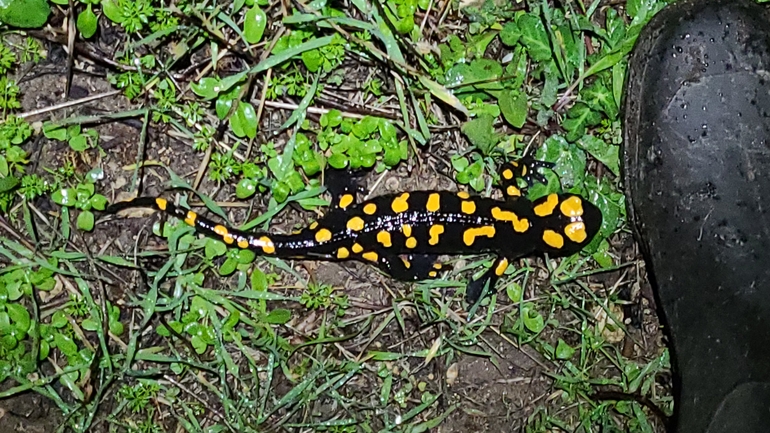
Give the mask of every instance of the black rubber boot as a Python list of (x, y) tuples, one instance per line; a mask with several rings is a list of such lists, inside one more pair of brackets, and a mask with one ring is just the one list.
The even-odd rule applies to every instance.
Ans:
[(630, 60), (625, 105), (624, 185), (628, 195), (628, 210), (645, 257), (663, 312), (672, 350), (677, 381), (675, 431), (679, 433), (747, 433), (770, 432), (770, 14), (766, 8), (750, 1), (683, 0), (663, 9), (642, 32)]

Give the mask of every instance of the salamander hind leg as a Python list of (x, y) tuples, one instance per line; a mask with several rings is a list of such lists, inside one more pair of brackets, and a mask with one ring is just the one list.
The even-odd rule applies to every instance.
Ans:
[(418, 254), (413, 255), (397, 255), (381, 257), (378, 265), (381, 270), (391, 276), (392, 278), (404, 281), (417, 281), (437, 278), (440, 272), (444, 269), (444, 265), (437, 261), (437, 255)]

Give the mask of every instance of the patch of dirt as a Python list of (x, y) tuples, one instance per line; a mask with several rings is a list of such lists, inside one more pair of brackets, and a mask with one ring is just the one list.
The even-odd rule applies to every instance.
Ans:
[(0, 400), (0, 432), (9, 433), (47, 433), (55, 431), (62, 421), (62, 414), (52, 401), (38, 394), (31, 392), (26, 392), (7, 399)]
[(535, 407), (547, 393), (551, 382), (541, 374), (541, 357), (531, 349), (520, 350), (498, 336), (493, 336), (488, 339), (494, 346), (495, 357), (489, 358), (462, 356), (457, 363), (458, 372), (457, 383), (449, 387), (452, 401), (459, 404), (461, 410), (455, 411), (437, 431), (443, 433), (476, 432), (508, 432), (515, 431), (522, 426)]

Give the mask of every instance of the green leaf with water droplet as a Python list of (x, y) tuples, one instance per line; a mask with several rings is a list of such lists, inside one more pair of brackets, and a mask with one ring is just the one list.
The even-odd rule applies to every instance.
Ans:
[(571, 358), (575, 353), (575, 349), (570, 346), (565, 342), (561, 339), (559, 339), (554, 353), (557, 359), (563, 360), (567, 360)]
[(251, 139), (256, 138), (257, 124), (257, 120), (256, 111), (251, 103), (240, 101), (234, 113), (230, 118), (230, 125), (235, 135), (239, 137), (247, 137)]
[(248, 198), (254, 195), (256, 191), (257, 182), (253, 179), (245, 178), (240, 181), (236, 187), (236, 194), (237, 198), (242, 199)]
[(505, 91), (502, 92), (498, 101), (499, 107), (504, 117), (510, 124), (516, 128), (521, 128), (526, 121), (528, 112), (527, 95), (519, 91)]
[(75, 191), (70, 188), (66, 188), (52, 192), (52, 200), (56, 203), (63, 206), (72, 206), (75, 202)]
[(244, 39), (250, 44), (256, 44), (262, 39), (266, 26), (267, 18), (265, 13), (259, 7), (255, 6), (249, 9), (245, 15), (244, 24)]
[(521, 317), (524, 325), (530, 332), (537, 333), (541, 332), (545, 325), (544, 319), (542, 315), (535, 309), (530, 305), (524, 305), (521, 310)]
[(219, 86), (220, 84), (220, 79), (213, 77), (204, 77), (197, 83), (193, 82), (191, 85), (191, 88), (195, 94), (207, 100), (215, 99), (219, 94), (220, 90)]

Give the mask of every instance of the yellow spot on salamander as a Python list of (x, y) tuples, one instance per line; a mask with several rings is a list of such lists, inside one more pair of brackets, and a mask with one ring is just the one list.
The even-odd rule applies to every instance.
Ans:
[(242, 237), (237, 240), (237, 244), (239, 248), (243, 249), (247, 249), (249, 247), (249, 243), (247, 239)]
[(496, 266), (494, 271), (497, 276), (502, 276), (508, 267), (509, 266), (509, 262), (506, 258), (502, 258), (504, 259), (499, 260)]
[(401, 213), (407, 211), (409, 207), (408, 203), (408, 199), (410, 195), (408, 192), (405, 192), (393, 199), (391, 206), (392, 210), (396, 213)]
[(352, 204), (354, 200), (354, 196), (351, 194), (345, 194), (340, 197), (339, 204), (339, 208), (343, 209), (347, 208), (350, 204)]
[(441, 270), (443, 267), (444, 266), (440, 263), (434, 263), (433, 266), (433, 268), (437, 270)]
[(435, 271), (430, 271), (428, 274), (430, 278), (434, 278), (437, 277), (437, 272)]
[(359, 244), (358, 243), (354, 243), (351, 249), (352, 249), (353, 252), (357, 254), (363, 251), (363, 247)]
[(411, 249), (416, 247), (417, 246), (417, 242), (416, 238), (412, 237), (410, 237), (406, 239), (405, 243), (406, 247)]
[(392, 246), (391, 234), (387, 231), (384, 230), (377, 233), (377, 241), (387, 248)]
[(430, 227), (429, 232), (430, 237), (428, 243), (431, 245), (437, 245), (439, 241), (439, 235), (440, 235), (445, 232), (443, 231), (445, 230), (443, 225), (441, 225), (437, 224)]
[(372, 215), (376, 213), (377, 209), (377, 206), (373, 203), (367, 203), (363, 208), (363, 212), (368, 215)]
[(197, 220), (197, 215), (196, 213), (192, 211), (188, 211), (184, 220), (185, 223), (191, 226), (195, 226), (196, 218)]
[(439, 210), (440, 206), (440, 194), (438, 193), (431, 193), (428, 198), (426, 206), (426, 210), (430, 212), (435, 212)]
[(356, 216), (352, 218), (347, 222), (347, 229), (355, 231), (359, 231), (363, 229), (365, 224), (363, 219), (357, 216)]
[(571, 218), (582, 216), (583, 212), (582, 200), (576, 196), (572, 196), (561, 202), (560, 206), (560, 210), (562, 213), (564, 215)]
[(511, 169), (504, 169), (502, 173), (502, 177), (507, 180), (511, 180), (513, 177), (513, 173)]
[(559, 201), (557, 195), (552, 193), (548, 195), (547, 199), (542, 203), (534, 207), (534, 212), (537, 216), (544, 217), (552, 214)]
[(458, 194), (456, 195), (462, 199), (467, 199), (470, 197), (469, 193), (468, 193), (464, 191), (461, 191), (457, 193)]
[(336, 256), (338, 259), (347, 259), (349, 256), (349, 251), (348, 249), (344, 247), (340, 247), (337, 251)]
[(502, 221), (508, 221), (512, 222), (513, 227), (516, 232), (523, 233), (527, 231), (530, 226), (529, 221), (525, 218), (519, 218), (514, 212), (501, 210), (499, 207), (493, 207), (491, 211), (492, 217), (497, 220)]
[(506, 194), (511, 197), (517, 197), (521, 196), (521, 190), (517, 187), (513, 185), (509, 185), (506, 189)]
[(273, 242), (270, 238), (266, 236), (263, 236), (259, 238), (260, 245), (262, 249), (265, 254), (273, 254), (275, 251), (275, 246)]
[(221, 225), (215, 225), (213, 229), (213, 232), (217, 235), (221, 237), (223, 237), (227, 235), (228, 234), (228, 230), (225, 226)]
[(332, 239), (332, 235), (331, 231), (325, 228), (322, 228), (315, 233), (315, 240), (318, 242), (326, 242)]
[(469, 214), (473, 214), (476, 210), (476, 204), (472, 201), (462, 201), (461, 204), (461, 211), (464, 213)]
[(403, 257), (401, 257), (402, 262), (404, 266), (406, 269), (410, 269), (411, 267), (411, 262), (407, 259)]
[(577, 243), (581, 243), (585, 241), (588, 236), (583, 221), (574, 222), (567, 225), (564, 230), (565, 235), (572, 241)]
[(463, 240), (466, 245), (469, 246), (473, 245), (476, 237), (483, 236), (493, 238), (495, 234), (495, 226), (481, 226), (483, 227), (470, 228), (465, 230), (463, 234)]
[(402, 232), (405, 237), (410, 237), (412, 233), (412, 230), (411, 225), (407, 224), (403, 224), (401, 230), (402, 228)]
[(309, 229), (311, 230), (315, 230), (318, 226), (319, 224), (316, 220), (309, 225)]
[(161, 211), (165, 211), (167, 209), (167, 205), (168, 203), (166, 199), (160, 198), (156, 198), (155, 201), (156, 205)]
[(235, 241), (233, 234), (227, 233), (221, 237), (226, 244), (230, 245), (234, 243)]
[(378, 260), (378, 254), (375, 252), (367, 252), (361, 255), (365, 259), (373, 262), (377, 262)]
[(552, 230), (548, 229), (543, 232), (543, 238), (542, 236), (544, 242), (551, 247), (558, 249), (563, 247), (564, 243), (564, 238), (559, 234)]

